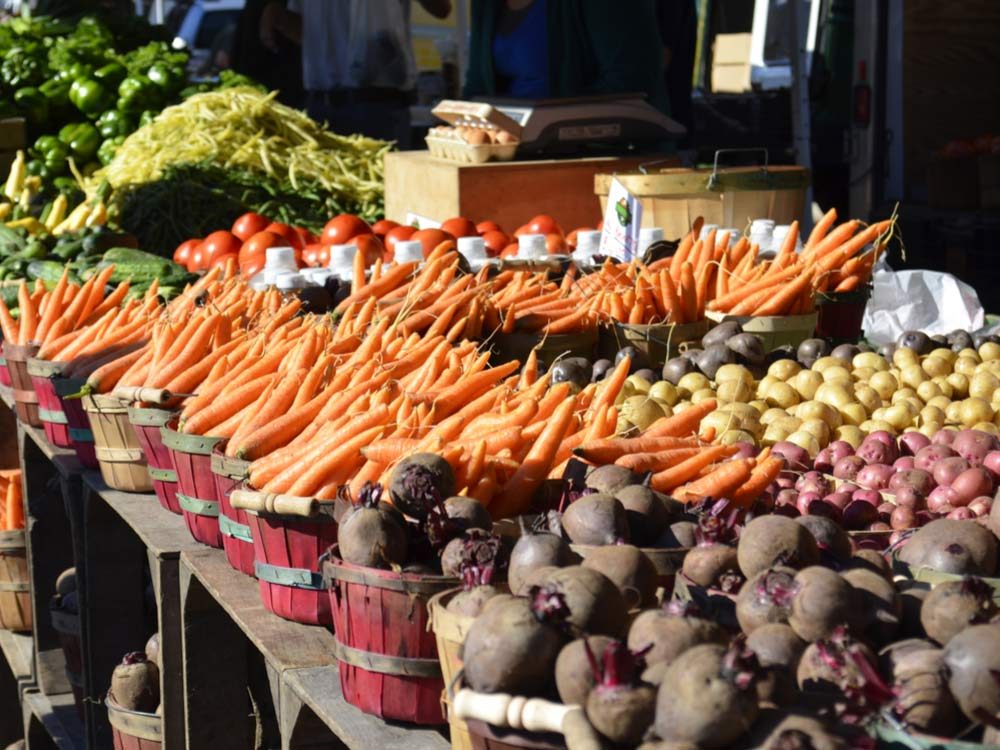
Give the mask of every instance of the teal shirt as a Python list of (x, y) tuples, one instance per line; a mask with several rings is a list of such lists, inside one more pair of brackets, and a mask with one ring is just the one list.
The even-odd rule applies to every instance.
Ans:
[[(549, 77), (551, 97), (565, 97), (643, 91), (652, 104), (669, 115), (669, 105), (664, 82), (664, 48), (658, 31), (654, 0), (547, 0)], [(493, 48), (498, 7), (505, 0), (472, 0), (469, 61), (464, 93), (467, 98), (496, 95)]]

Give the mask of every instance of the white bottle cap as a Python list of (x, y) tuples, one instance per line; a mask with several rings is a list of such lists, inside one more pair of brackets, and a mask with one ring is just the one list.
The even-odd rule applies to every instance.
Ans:
[(718, 230), (720, 225), (710, 224), (704, 224), (702, 227), (699, 235), (699, 239), (704, 239), (713, 230)]
[(474, 236), (458, 238), (457, 243), (458, 252), (470, 261), (479, 261), (487, 259), (487, 254), (484, 241), (482, 237)]
[(314, 285), (321, 286), (325, 284), (326, 280), (332, 276), (333, 272), (327, 268), (306, 268), (301, 271), (302, 274), (309, 283)]
[(357, 246), (353, 245), (334, 245), (330, 247), (330, 259), (328, 265), (329, 268), (338, 270), (346, 268), (353, 269), (353, 259), (358, 250)]
[(294, 271), (297, 267), (294, 249), (291, 247), (272, 247), (265, 250), (265, 268)]
[(577, 242), (574, 254), (587, 255), (599, 254), (601, 232), (597, 230), (584, 230), (577, 233)]
[(423, 244), (419, 241), (407, 240), (409, 241), (397, 241), (394, 246), (394, 263), (398, 264), (416, 261), (420, 262), (424, 260), (423, 249)]
[(776, 222), (770, 219), (754, 219), (751, 224), (751, 233), (757, 230), (761, 230), (768, 229), (773, 230), (775, 226)]
[(737, 243), (742, 235), (741, 231), (738, 228), (720, 228), (717, 232), (717, 237), (721, 238), (721, 234), (728, 233), (729, 239), (729, 247), (731, 247)]
[(653, 227), (647, 228), (640, 228), (638, 248), (639, 253), (644, 252), (651, 244), (664, 240), (664, 233), (662, 228)]
[(547, 256), (546, 239), (544, 235), (540, 234), (523, 234), (518, 239), (518, 248), (517, 257), (521, 259), (539, 259)]
[(275, 285), (279, 291), (286, 292), (304, 288), (306, 285), (305, 277), (300, 273), (296, 272), (280, 272), (276, 280)]

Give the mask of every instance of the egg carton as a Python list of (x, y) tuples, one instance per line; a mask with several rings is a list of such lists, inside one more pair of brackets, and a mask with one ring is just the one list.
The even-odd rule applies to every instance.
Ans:
[(472, 145), (458, 139), (439, 136), (428, 135), (425, 140), (431, 155), (444, 160), (475, 164), (481, 164), (490, 161), (512, 161), (515, 155), (518, 143)]

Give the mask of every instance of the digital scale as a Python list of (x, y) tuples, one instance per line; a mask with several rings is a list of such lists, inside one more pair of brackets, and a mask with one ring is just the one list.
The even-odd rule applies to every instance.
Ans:
[(626, 151), (635, 146), (680, 139), (686, 132), (686, 128), (651, 105), (641, 92), (600, 96), (539, 100), (482, 99), (522, 127), (517, 152), (518, 157), (574, 153), (597, 149), (607, 152)]

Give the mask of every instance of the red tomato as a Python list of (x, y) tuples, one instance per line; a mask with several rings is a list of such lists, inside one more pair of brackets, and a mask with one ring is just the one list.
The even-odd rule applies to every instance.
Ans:
[(456, 238), (461, 237), (477, 236), (479, 233), (475, 224), (469, 220), (463, 217), (459, 217), (449, 219), (442, 223), (440, 229)]
[(383, 239), (390, 259), (394, 254), (395, 243), (400, 240), (405, 241), (411, 239), (416, 232), (416, 228), (406, 225), (402, 225), (390, 230)]
[(209, 264), (209, 268), (219, 267), (225, 270), (228, 264), (231, 260), (238, 268), (239, 262), (239, 258), (238, 253), (228, 253), (226, 254), (219, 255), (213, 258)]
[(305, 244), (296, 229), (287, 224), (277, 222), (273, 222), (268, 225), (264, 231), (270, 232), (284, 238), (286, 246), (290, 246), (300, 251)]
[(238, 254), (241, 270), (244, 276), (253, 275), (246, 272), (245, 267), (256, 266), (263, 267), (266, 257), (266, 250), (271, 247), (286, 246), (287, 238), (270, 231), (263, 231), (254, 235), (242, 245)]
[(589, 227), (581, 227), (571, 231), (565, 238), (565, 242), (568, 247), (576, 249), (577, 244), (577, 239), (579, 231), (593, 231), (593, 229)]
[(565, 252), (566, 247), (562, 234), (550, 233), (546, 235), (546, 249), (548, 254), (561, 254)]
[(257, 233), (264, 230), (270, 222), (266, 217), (256, 213), (249, 212), (239, 217), (234, 223), (231, 230), (241, 241), (245, 241)]
[(398, 222), (386, 219), (381, 219), (372, 226), (372, 233), (374, 234), (380, 239), (384, 241), (386, 235), (392, 230), (400, 226)]
[(423, 248), (423, 254), (425, 258), (441, 243), (449, 240), (454, 241), (454, 236), (440, 229), (426, 229), (415, 232), (410, 239), (416, 241), (421, 241)]
[(318, 243), (318, 238), (311, 232), (304, 228), (296, 227), (292, 229), (301, 242), (303, 248), (308, 245)]
[(504, 258), (509, 258), (516, 257), (518, 252), (519, 247), (518, 243), (511, 243), (506, 246), (500, 253), (499, 257)]
[(201, 243), (191, 251), (189, 261), (187, 266), (187, 270), (192, 273), (196, 273), (202, 271), (207, 270), (208, 266), (208, 260), (205, 255), (204, 243)]
[(186, 267), (189, 263), (191, 254), (196, 247), (201, 244), (201, 239), (190, 239), (180, 244), (174, 252), (173, 257), (173, 262)]
[(362, 234), (352, 238), (348, 244), (355, 245), (365, 258), (365, 267), (371, 267), (378, 260), (383, 258), (385, 249), (383, 243), (373, 234)]
[(525, 234), (536, 233), (531, 230), (527, 224), (524, 224), (517, 228), (514, 233), (513, 237), (519, 237)]
[(490, 257), (498, 257), (501, 251), (510, 243), (510, 239), (506, 234), (501, 231), (495, 230), (484, 232), (482, 236), (487, 252)]
[(258, 263), (256, 262), (245, 265), (240, 264), (240, 272), (241, 276), (248, 279), (251, 278), (262, 271), (264, 267), (264, 262), (262, 261)]
[(493, 231), (503, 231), (501, 227), (495, 222), (491, 220), (487, 220), (478, 223), (475, 228), (480, 235), (484, 235), (488, 232)]
[(208, 235), (201, 244), (201, 248), (203, 256), (203, 261), (208, 268), (215, 258), (222, 255), (239, 253), (242, 243), (237, 236), (230, 232), (223, 230), (219, 230)]
[(321, 244), (314, 243), (304, 246), (302, 253), (302, 261), (306, 267), (318, 267), (321, 265), (319, 261), (319, 254), (323, 247)]
[(547, 215), (541, 214), (530, 220), (527, 225), (531, 233), (542, 234), (549, 234), (556, 233), (562, 235), (563, 231), (553, 217)]
[(356, 216), (348, 214), (340, 214), (326, 223), (322, 235), (322, 242), (329, 245), (346, 244), (355, 236), (372, 233), (372, 228), (364, 221)]

